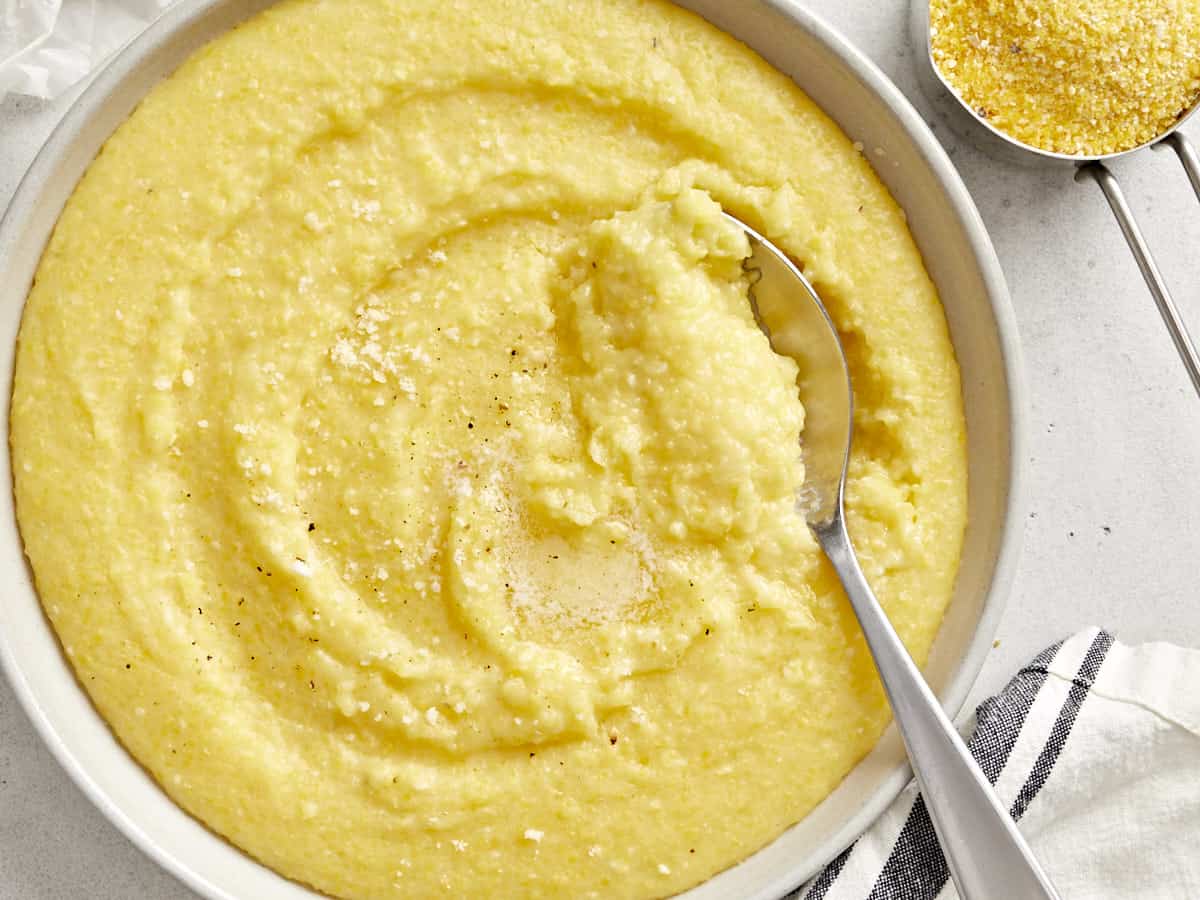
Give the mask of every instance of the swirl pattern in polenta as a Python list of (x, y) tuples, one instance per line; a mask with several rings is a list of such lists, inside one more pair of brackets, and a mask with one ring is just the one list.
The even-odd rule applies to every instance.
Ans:
[(152, 92), (106, 144), (67, 204), (36, 276), (20, 334), (11, 430), (20, 523), (43, 603), (77, 675), (122, 742), (181, 806), (268, 866), (335, 897), (659, 897), (683, 890), (748, 856), (805, 815), (873, 745), (888, 718), (871, 663), (843, 594), (792, 504), (804, 478), (797, 450), (804, 424), (792, 363), (773, 354), (745, 304), (745, 239), (718, 215), (724, 207), (787, 248), (817, 284), (847, 342), (858, 402), (848, 515), (866, 573), (916, 657), (924, 658), (952, 590), (966, 515), (965, 439), (957, 370), (940, 303), (899, 210), (852, 142), (786, 78), (703, 20), (658, 0), (286, 0), (206, 47)]

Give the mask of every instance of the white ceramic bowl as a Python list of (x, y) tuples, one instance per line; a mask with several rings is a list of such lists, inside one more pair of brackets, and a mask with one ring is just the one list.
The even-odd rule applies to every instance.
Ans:
[[(687, 0), (681, 3), (741, 40), (798, 83), (852, 138), (861, 141), (879, 174), (903, 208), (943, 300), (961, 370), (969, 439), (969, 522), (956, 592), (935, 643), (927, 674), (949, 712), (958, 712), (989, 650), (1015, 563), (1023, 519), (1020, 497), (1025, 406), (1016, 329), (1000, 267), (976, 209), (945, 153), (909, 103), (880, 71), (827, 26), (790, 0)], [(23, 707), (60, 763), (97, 806), (144, 851), (206, 898), (230, 900), (313, 900), (316, 894), (269, 871), (215, 835), (174, 805), (114, 738), (75, 679), (36, 597), (19, 536), (9, 490), (0, 491), (0, 660)], [(0, 226), (0, 367), (6, 382), (0, 402), (7, 422), (15, 343), (24, 300), (44, 246), (67, 197), (101, 145), (151, 87), (201, 45), (270, 4), (271, 0), (182, 0), (107, 66), (71, 109), (25, 176)], [(816, 811), (760, 852), (685, 895), (691, 900), (737, 897), (774, 900), (804, 880), (849, 843), (877, 817), (910, 777), (894, 727)], [(7, 451), (0, 478), (11, 478)]]

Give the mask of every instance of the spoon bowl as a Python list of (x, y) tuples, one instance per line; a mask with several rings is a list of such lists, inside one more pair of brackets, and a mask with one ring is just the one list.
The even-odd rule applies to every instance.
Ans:
[(853, 389), (840, 338), (815, 289), (795, 263), (781, 250), (743, 222), (726, 214), (747, 236), (751, 252), (744, 265), (751, 278), (749, 300), (756, 319), (775, 352), (793, 359), (798, 365), (797, 389), (806, 414), (801, 453), (805, 464), (805, 487), (796, 503), (840, 579), (865, 636), (958, 893), (966, 900), (1004, 895), (1032, 900), (1058, 898), (1053, 886), (917, 668), (867, 582), (854, 553), (844, 516), (844, 490), (853, 430)]
[(798, 387), (805, 411), (804, 452), (805, 482), (799, 502), (809, 524), (830, 522), (838, 512), (852, 432), (853, 396), (847, 363), (835, 327), (815, 289), (799, 269), (779, 248), (741, 221), (726, 213), (726, 217), (746, 233), (752, 252), (745, 265), (751, 277), (750, 305), (760, 328), (768, 338), (775, 352), (796, 361), (799, 369)]

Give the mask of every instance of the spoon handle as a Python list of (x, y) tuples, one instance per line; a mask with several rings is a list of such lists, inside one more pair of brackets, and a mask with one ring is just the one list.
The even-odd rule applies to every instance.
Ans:
[(914, 772), (959, 895), (964, 900), (983, 900), (987, 898), (1058, 899), (1054, 888), (922, 676), (870, 588), (858, 564), (840, 510), (832, 521), (813, 530), (838, 574), (855, 611), (890, 702)]

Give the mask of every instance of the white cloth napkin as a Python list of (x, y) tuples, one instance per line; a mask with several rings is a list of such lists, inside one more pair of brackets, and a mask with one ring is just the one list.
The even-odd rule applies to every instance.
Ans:
[(10, 93), (53, 99), (91, 72), (112, 52), (145, 28), (172, 0), (0, 0), (0, 102)]
[[(1160, 643), (1129, 647), (1093, 627), (1047, 649), (1020, 671), (1000, 694), (979, 706), (969, 747), (1007, 806), (1065, 900), (1093, 898), (1200, 898), (1200, 652)], [(918, 790), (911, 783), (874, 826), (788, 900), (946, 900), (958, 897)], [(1006, 897), (1004, 885), (997, 885), (994, 897)]]

